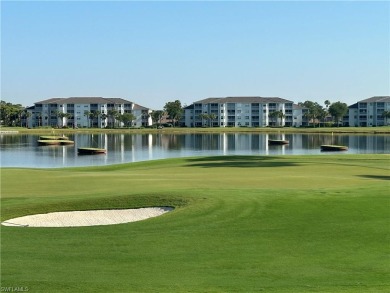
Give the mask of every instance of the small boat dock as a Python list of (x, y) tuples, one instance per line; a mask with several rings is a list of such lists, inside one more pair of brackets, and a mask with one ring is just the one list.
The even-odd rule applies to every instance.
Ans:
[(333, 145), (321, 145), (321, 151), (347, 151), (348, 149), (348, 147), (347, 146)]
[(107, 152), (107, 150), (106, 149), (98, 148), (82, 147), (83, 148), (78, 148), (78, 154), (81, 155), (89, 155), (102, 154), (106, 154)]
[(272, 139), (268, 139), (268, 144), (271, 145), (284, 145), (289, 144), (289, 141), (287, 140), (282, 140)]

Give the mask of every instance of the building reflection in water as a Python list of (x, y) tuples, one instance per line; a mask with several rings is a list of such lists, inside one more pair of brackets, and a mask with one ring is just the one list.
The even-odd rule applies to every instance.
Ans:
[[(320, 149), (321, 144), (330, 144), (345, 145), (349, 147), (348, 153), (389, 153), (390, 147), (390, 135), (311, 134), (259, 133), (230, 133), (198, 134), (194, 133), (184, 134), (167, 134), (163, 133), (151, 134), (75, 134), (69, 135), (70, 139), (75, 141), (75, 146), (37, 146), (38, 135), (0, 135), (0, 145), (1, 165), (5, 167), (57, 167), (68, 166), (101, 165), (176, 157), (184, 157), (204, 155), (284, 155), (321, 154)], [(77, 147), (94, 147), (107, 149), (107, 155), (99, 156), (77, 156)], [(268, 146), (268, 139), (281, 139), (290, 141), (288, 145), (280, 146)]]

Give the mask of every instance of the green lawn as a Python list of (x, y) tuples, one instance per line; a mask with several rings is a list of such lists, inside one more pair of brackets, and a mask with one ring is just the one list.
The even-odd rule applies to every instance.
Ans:
[(54, 211), (155, 206), (175, 206), (175, 211), (149, 220), (119, 225), (70, 228), (22, 228), (1, 226), (1, 287), (28, 287), (29, 292), (390, 292), (390, 286), (390, 212), (390, 155), (337, 155), (261, 157), (257, 156), (238, 156), (181, 158), (98, 167), (55, 169), (25, 169), (1, 168), (1, 220), (29, 214)]

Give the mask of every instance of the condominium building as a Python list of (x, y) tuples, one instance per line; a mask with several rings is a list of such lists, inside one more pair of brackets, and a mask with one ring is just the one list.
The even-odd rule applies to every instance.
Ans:
[(70, 97), (68, 98), (53, 98), (34, 103), (35, 105), (26, 109), (30, 114), (28, 120), (28, 125), (32, 127), (42, 126), (61, 127), (94, 127), (103, 128), (109, 126), (123, 126), (123, 123), (118, 121), (114, 114), (119, 114), (131, 113), (136, 117), (132, 122), (132, 126), (138, 127), (151, 125), (152, 122), (149, 114), (151, 110), (127, 100), (120, 98), (86, 97)]
[(351, 126), (383, 126), (387, 124), (386, 118), (382, 115), (386, 111), (390, 111), (390, 96), (376, 96), (360, 101), (348, 107), (349, 108), (348, 115), (343, 117), (343, 124)]
[[(214, 98), (209, 98), (198, 101), (189, 106), (184, 108), (184, 114), (180, 122), (181, 126), (192, 127), (200, 127), (204, 126), (221, 127), (254, 127), (277, 126), (298, 126), (296, 120), (294, 123), (293, 102), (291, 101), (276, 97), (261, 97), (255, 96), (253, 97), (236, 97)], [(272, 112), (278, 112), (280, 115), (273, 115)]]

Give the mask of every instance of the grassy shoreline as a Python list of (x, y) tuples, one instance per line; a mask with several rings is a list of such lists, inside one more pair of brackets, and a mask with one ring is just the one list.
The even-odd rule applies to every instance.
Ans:
[(384, 126), (382, 127), (329, 127), (311, 128), (275, 127), (253, 128), (240, 127), (210, 128), (183, 128), (177, 127), (158, 129), (154, 128), (132, 129), (121, 128), (119, 129), (109, 129), (87, 128), (72, 129), (70, 128), (34, 128), (30, 129), (23, 127), (0, 127), (0, 131), (16, 131), (20, 134), (42, 134), (40, 135), (51, 134), (55, 135), (58, 134), (87, 133), (146, 133), (144, 134), (152, 133), (168, 133), (166, 134), (174, 133), (178, 134), (193, 133), (236, 133), (240, 132), (255, 133), (277, 133), (281, 132), (286, 133), (336, 133), (343, 134), (341, 133), (350, 134), (390, 134), (390, 126)]
[(278, 292), (388, 292), (390, 288), (387, 253), (390, 236), (388, 225), (390, 219), (388, 209), (389, 205), (390, 155), (368, 155), (286, 156), (233, 156), (178, 158), (107, 166), (51, 169), (2, 168), (1, 221), (23, 215), (53, 211), (143, 207), (163, 205), (176, 207), (175, 211), (150, 220), (119, 225), (71, 228), (29, 228), (1, 227), (2, 286), (25, 286), (32, 292), (251, 292), (259, 291)]

